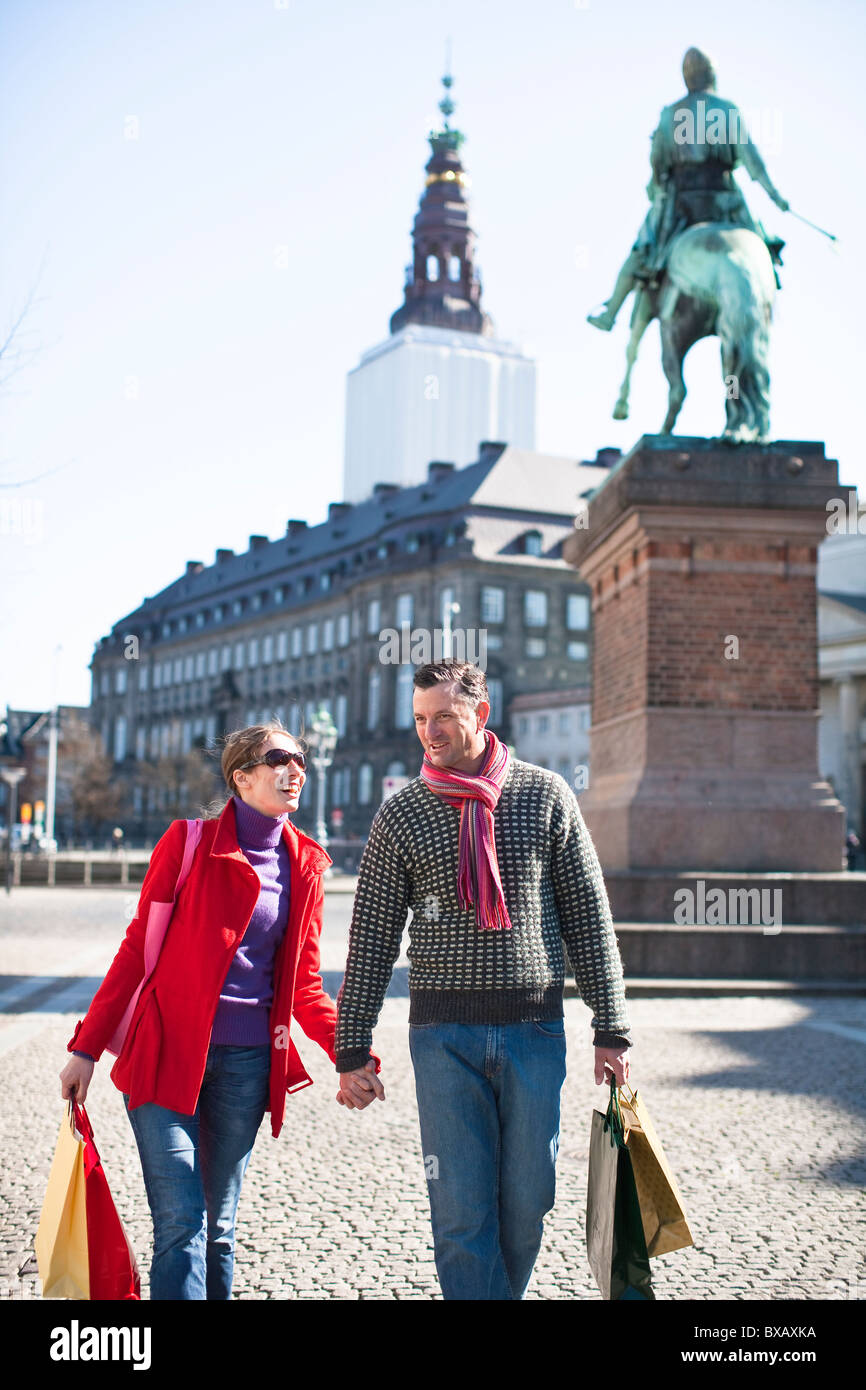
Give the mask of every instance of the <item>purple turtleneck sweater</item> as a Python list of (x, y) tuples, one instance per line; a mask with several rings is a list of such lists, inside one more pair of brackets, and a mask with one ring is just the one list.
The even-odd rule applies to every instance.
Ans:
[(273, 978), (275, 955), (284, 935), (288, 919), (290, 895), (290, 859), (282, 834), (285, 816), (276, 818), (262, 814), (235, 795), (234, 800), (238, 844), (261, 881), (261, 891), (251, 918), (224, 982), (210, 1040), (214, 1044), (248, 1046), (269, 1044), (269, 1013), (273, 997)]

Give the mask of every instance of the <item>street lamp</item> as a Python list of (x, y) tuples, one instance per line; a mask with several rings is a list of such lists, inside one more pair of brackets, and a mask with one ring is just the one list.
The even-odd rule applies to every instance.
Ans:
[(306, 740), (312, 751), (312, 761), (317, 773), (317, 809), (315, 838), (327, 851), (328, 837), (325, 815), (325, 795), (327, 770), (331, 766), (338, 738), (338, 733), (327, 710), (321, 706), (314, 715), (309, 730), (305, 733)]
[(16, 820), (17, 806), (17, 785), (26, 774), (26, 768), (15, 766), (0, 767), (0, 775), (8, 787), (7, 798), (7, 827), (5, 883), (7, 895), (11, 892), (11, 850), (13, 829)]

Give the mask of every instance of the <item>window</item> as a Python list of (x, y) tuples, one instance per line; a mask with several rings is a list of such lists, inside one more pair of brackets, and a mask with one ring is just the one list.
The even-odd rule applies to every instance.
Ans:
[(149, 668), (143, 664), (139, 666), (138, 677), (138, 687), (141, 692), (146, 692), (148, 688), (148, 678)]
[(533, 530), (525, 533), (523, 540), (523, 554), (539, 557), (542, 555), (542, 534), (538, 531)]
[(121, 715), (116, 718), (114, 729), (114, 760), (118, 762), (123, 760), (126, 756), (127, 748), (126, 734), (127, 724), (125, 717)]
[(322, 650), (326, 652), (333, 650), (334, 642), (335, 623), (333, 618), (328, 618), (323, 622), (322, 629)]
[(583, 661), (588, 658), (588, 647), (587, 643), (579, 641), (570, 641), (567, 645), (567, 655), (569, 659)]
[(256, 666), (258, 662), (258, 658), (259, 646), (258, 639), (254, 638), (249, 640), (248, 645), (248, 663), (250, 667)]
[(269, 634), (264, 637), (262, 644), (262, 659), (264, 664), (268, 665), (272, 663), (274, 654), (274, 642), (272, 634)]
[(306, 636), (306, 654), (311, 655), (316, 653), (318, 649), (318, 626), (315, 622), (307, 625)]
[(381, 605), (379, 599), (374, 599), (369, 601), (367, 609), (367, 625), (366, 630), (368, 635), (378, 635), (381, 625)]
[(367, 726), (368, 730), (373, 730), (378, 726), (380, 711), (381, 683), (381, 674), (379, 670), (372, 670), (368, 677), (368, 695)]
[(527, 735), (529, 730), (529, 720), (527, 716), (520, 716), (517, 721), (518, 729), (518, 733), (523, 736)]
[(187, 618), (184, 616), (179, 619), (178, 624), (178, 630), (180, 634), (185, 634), (187, 630), (188, 626)]
[(345, 737), (347, 725), (347, 709), (348, 703), (346, 694), (338, 694), (336, 698), (335, 713), (335, 726), (340, 737)]
[(161, 679), (162, 673), (160, 664), (156, 663), (153, 668), (153, 687), (155, 690), (161, 688)]
[(439, 280), (439, 261), (437, 256), (432, 254), (427, 256), (426, 261), (426, 279), (431, 282)]
[(115, 672), (115, 694), (124, 694), (126, 690), (126, 670), (123, 668), (117, 668)]
[(570, 630), (585, 629), (589, 626), (589, 600), (586, 595), (578, 594), (567, 595), (566, 608), (566, 625)]
[(548, 733), (549, 729), (549, 716), (545, 714), (537, 715), (536, 724), (536, 729), (537, 733), (543, 735)]
[(172, 682), (172, 663), (169, 659), (163, 662), (163, 686), (169, 686)]
[(525, 645), (525, 653), (528, 658), (543, 658), (546, 654), (546, 641), (542, 638), (527, 638)]
[(398, 729), (410, 729), (413, 725), (413, 687), (414, 667), (410, 665), (399, 666), (396, 679), (395, 714), (395, 724)]
[(207, 666), (207, 673), (211, 676), (217, 676), (219, 668), (219, 650), (216, 646), (208, 651)]
[(196, 613), (195, 622), (197, 627), (201, 628), (205, 625), (206, 615), (204, 611), (200, 610)]
[(493, 651), (497, 651), (503, 649), (503, 638), (501, 634), (492, 633), (488, 633), (486, 641), (488, 650)]
[(224, 608), (222, 604), (217, 604), (214, 609), (214, 621), (219, 622), (223, 620), (224, 614)]
[(358, 800), (360, 805), (369, 805), (372, 799), (373, 773), (372, 765), (368, 763), (364, 763), (359, 767), (358, 786)]
[(505, 592), (503, 588), (484, 586), (481, 591), (481, 619), (483, 623), (503, 623), (505, 619)]
[(578, 714), (578, 727), (580, 731), (585, 731), (590, 728), (591, 720), (591, 711), (589, 706), (580, 707)]
[(204, 651), (199, 651), (195, 657), (195, 675), (197, 679), (203, 678), (206, 673), (206, 655)]
[(524, 622), (526, 626), (535, 627), (543, 627), (547, 625), (547, 595), (545, 591), (527, 590), (524, 595)]
[(232, 605), (232, 612), (234, 616), (240, 616), (243, 612), (243, 601), (237, 598)]
[(405, 624), (412, 625), (414, 613), (414, 599), (412, 593), (398, 595), (396, 603), (396, 625), (398, 628)]
[(331, 576), (329, 572), (323, 571), (320, 575), (320, 587), (322, 591), (328, 591), (331, 586)]
[(453, 611), (455, 600), (455, 590), (451, 587), (447, 587), (441, 591), (440, 600), (440, 622), (443, 627), (447, 627), (451, 626), (455, 615)]
[(140, 724), (136, 732), (135, 755), (137, 761), (144, 761), (146, 757), (146, 728)]
[(181, 752), (185, 754), (189, 753), (192, 748), (192, 726), (190, 720), (184, 720), (182, 725), (181, 746)]
[(405, 544), (406, 551), (409, 553), (416, 553), (419, 549), (419, 544), (420, 544), (418, 535), (413, 533), (407, 536)]
[(234, 669), (239, 671), (243, 669), (244, 665), (244, 642), (239, 642), (235, 644), (234, 655)]
[(459, 282), (461, 278), (461, 261), (459, 256), (455, 255), (451, 255), (448, 260), (448, 279), (453, 282)]
[(257, 611), (261, 609), (262, 605), (262, 599), (260, 594), (256, 593), (251, 597), (251, 606), (253, 610)]
[(172, 630), (172, 626), (170, 621), (167, 621), (162, 624), (162, 635), (164, 639), (170, 637)]
[(229, 644), (225, 644), (222, 648), (221, 653), (221, 671), (228, 671), (231, 667), (231, 648)]
[(183, 661), (179, 658), (174, 660), (173, 671), (173, 680), (174, 684), (180, 684), (183, 679)]
[(569, 712), (560, 712), (558, 719), (558, 732), (561, 734), (568, 734), (571, 730), (571, 716)]
[(495, 725), (500, 724), (502, 720), (503, 686), (501, 679), (495, 678), (487, 680), (488, 691), (490, 699), (490, 710), (489, 723)]
[(292, 628), (291, 643), (291, 654), (293, 658), (297, 658), (301, 657), (303, 648), (303, 630), (299, 627)]
[(107, 696), (110, 692), (110, 673), (106, 670), (101, 673), (100, 686), (100, 692), (102, 696)]
[(277, 659), (280, 663), (287, 658), (288, 650), (288, 632), (284, 630), (278, 633), (277, 638), (276, 651)]
[(210, 715), (206, 717), (205, 726), (205, 738), (208, 746), (212, 746), (216, 738), (216, 715)]
[(337, 626), (337, 642), (340, 647), (348, 646), (350, 639), (350, 618), (348, 613), (344, 613), (339, 616)]
[(281, 604), (284, 600), (286, 591), (283, 586), (277, 586), (274, 590), (273, 596), (275, 604)]
[(194, 661), (191, 655), (184, 658), (184, 680), (188, 682), (193, 679), (194, 671)]
[(361, 614), (359, 609), (354, 609), (352, 615), (352, 634), (353, 638), (357, 638), (360, 636), (361, 628)]

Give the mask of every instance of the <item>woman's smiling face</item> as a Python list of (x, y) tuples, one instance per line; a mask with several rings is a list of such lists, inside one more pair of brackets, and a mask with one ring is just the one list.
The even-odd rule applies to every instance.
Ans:
[[(236, 770), (233, 775), (236, 792), (245, 802), (264, 815), (276, 818), (297, 812), (300, 794), (306, 779), (306, 772), (293, 761), (286, 765), (272, 768), (263, 762), (242, 770)], [(270, 748), (284, 748), (294, 752), (300, 751), (296, 742), (290, 735), (276, 732), (269, 735), (256, 752), (256, 759), (262, 758)]]

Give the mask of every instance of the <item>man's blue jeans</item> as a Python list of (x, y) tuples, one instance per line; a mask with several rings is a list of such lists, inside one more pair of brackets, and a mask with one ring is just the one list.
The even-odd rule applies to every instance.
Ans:
[(490, 1025), (438, 1024), (410, 1026), (410, 1048), (414, 1067), (424, 1161), (428, 1185), (437, 1272), (445, 1300), (522, 1300), (540, 1247), (544, 1215), (553, 1207), (560, 1118), (560, 1092), (564, 1080), (566, 1045), (562, 1019), (549, 1022)]
[(191, 1117), (149, 1102), (129, 1110), (127, 1096), (124, 1100), (140, 1154), (146, 1190), (154, 1227), (154, 1244), (150, 1286), (151, 1300), (228, 1300), (232, 1293), (235, 1217), (244, 1175), (269, 1098), (270, 1046), (259, 1046), (211, 1045), (196, 1111)]

